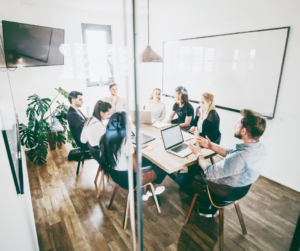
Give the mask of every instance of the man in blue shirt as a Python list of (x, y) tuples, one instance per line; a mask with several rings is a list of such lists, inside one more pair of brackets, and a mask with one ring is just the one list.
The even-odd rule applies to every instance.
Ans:
[[(189, 146), (192, 151), (197, 157), (199, 166), (200, 166), (203, 179), (201, 183), (206, 183), (205, 180), (206, 180), (212, 183), (226, 185), (232, 187), (245, 187), (252, 184), (259, 176), (266, 161), (267, 152), (265, 147), (259, 140), (266, 128), (266, 120), (259, 114), (250, 110), (245, 109), (241, 111), (241, 115), (236, 124), (234, 136), (242, 141), (242, 144), (237, 144), (235, 150), (225, 148), (211, 142), (207, 136), (206, 138), (200, 137), (197, 138), (198, 147), (190, 143)], [(211, 150), (224, 157), (224, 159), (218, 163), (212, 164), (202, 156), (200, 146)], [(218, 209), (213, 207), (210, 203), (201, 202), (201, 208), (198, 209), (198, 213), (202, 216), (209, 217), (218, 216)], [(191, 175), (195, 176), (196, 174), (179, 174), (186, 176), (183, 178), (179, 178), (179, 184), (184, 187), (191, 182)]]

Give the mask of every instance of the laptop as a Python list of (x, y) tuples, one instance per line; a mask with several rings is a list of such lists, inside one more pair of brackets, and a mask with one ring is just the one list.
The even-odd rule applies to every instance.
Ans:
[(161, 130), (161, 133), (164, 145), (166, 151), (176, 155), (180, 157), (184, 157), (192, 153), (192, 152), (188, 146), (188, 144), (184, 142), (184, 140), (179, 124), (175, 126), (171, 127)]
[[(151, 112), (152, 111), (139, 111), (139, 119), (141, 124), (154, 124), (152, 123), (156, 120), (152, 119)], [(130, 113), (132, 122), (135, 122), (135, 110), (130, 110)]]
[[(147, 135), (140, 135), (139, 140), (140, 138), (140, 144), (142, 145), (147, 143), (153, 140), (155, 140), (155, 138)], [(132, 143), (136, 145), (136, 137), (135, 137), (132, 142)]]

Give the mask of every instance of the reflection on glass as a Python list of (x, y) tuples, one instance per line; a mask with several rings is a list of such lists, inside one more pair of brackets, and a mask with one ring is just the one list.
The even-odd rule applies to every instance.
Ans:
[(250, 59), (254, 59), (255, 58), (256, 50), (257, 49), (251, 49), (250, 52)]
[(60, 78), (63, 79), (74, 78), (73, 62), (72, 58), (72, 54), (71, 45), (69, 44), (62, 44), (59, 49), (64, 56), (64, 71)]
[(205, 60), (214, 60), (215, 49), (213, 48), (205, 48)]
[(190, 72), (190, 66), (191, 68), (190, 62), (192, 50), (192, 47), (190, 46), (180, 46), (179, 49), (180, 60), (179, 63), (179, 72), (181, 73), (185, 73)]
[(208, 72), (213, 71), (213, 62), (205, 62), (204, 71)]
[(233, 60), (238, 60), (239, 53), (239, 49), (235, 49), (234, 52), (233, 56)]

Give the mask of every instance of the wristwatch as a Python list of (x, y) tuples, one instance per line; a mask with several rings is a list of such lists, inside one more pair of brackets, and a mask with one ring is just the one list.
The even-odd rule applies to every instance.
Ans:
[(195, 155), (197, 160), (198, 160), (199, 156), (203, 156), (201, 152), (199, 153), (198, 153)]

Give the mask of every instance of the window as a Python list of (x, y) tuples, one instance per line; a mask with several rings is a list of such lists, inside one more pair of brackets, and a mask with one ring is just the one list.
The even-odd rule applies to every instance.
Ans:
[(77, 67), (78, 72), (81, 72), (80, 76), (85, 76), (87, 83), (87, 87), (96, 86), (101, 86), (108, 85), (114, 82), (113, 61), (113, 52), (111, 30), (111, 25), (82, 24), (83, 40), (83, 48), (76, 50), (75, 54)]

